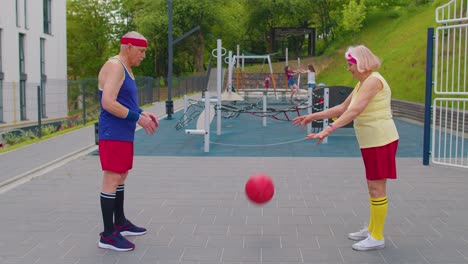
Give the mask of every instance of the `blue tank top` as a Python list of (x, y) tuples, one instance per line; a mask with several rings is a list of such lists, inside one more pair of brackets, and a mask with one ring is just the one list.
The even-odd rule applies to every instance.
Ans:
[[(109, 140), (128, 141), (133, 142), (136, 128), (136, 121), (132, 121), (117, 117), (105, 110), (102, 106), (102, 96), (103, 92), (100, 87), (99, 89), (100, 107), (101, 109), (98, 126), (98, 130), (99, 140)], [(125, 107), (135, 112), (139, 112), (138, 93), (136, 82), (128, 72), (124, 64), (117, 58), (114, 57), (110, 59), (116, 59), (121, 63), (124, 68), (124, 80), (117, 97), (117, 101)]]

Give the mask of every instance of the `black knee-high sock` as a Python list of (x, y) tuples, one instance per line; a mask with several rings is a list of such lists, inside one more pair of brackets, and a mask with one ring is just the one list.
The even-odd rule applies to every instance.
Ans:
[(113, 215), (114, 213), (116, 193), (107, 193), (101, 192), (100, 194), (100, 198), (101, 208), (104, 226), (104, 234), (105, 236), (110, 234), (115, 231), (114, 230)]
[(123, 184), (119, 185), (118, 185), (116, 194), (115, 207), (114, 215), (115, 219), (115, 223), (116, 225), (120, 225), (124, 224), (126, 220), (124, 212), (124, 193), (125, 185)]

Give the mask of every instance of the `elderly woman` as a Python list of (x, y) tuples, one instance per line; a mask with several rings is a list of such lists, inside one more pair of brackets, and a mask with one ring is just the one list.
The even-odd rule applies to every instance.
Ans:
[(396, 153), (398, 145), (399, 136), (391, 114), (391, 89), (381, 74), (375, 71), (381, 66), (381, 62), (366, 46), (361, 46), (351, 47), (346, 51), (347, 69), (358, 82), (353, 91), (345, 101), (339, 105), (324, 111), (298, 117), (293, 120), (294, 124), (303, 126), (315, 120), (338, 117), (332, 124), (320, 132), (307, 135), (307, 139), (318, 139), (317, 145), (321, 143), (323, 139), (340, 128), (353, 121), (355, 132), (361, 151), (364, 163), (370, 202), (370, 212), (369, 223), (367, 227), (357, 232), (348, 234), (348, 239), (359, 241), (351, 247), (356, 250), (369, 250), (385, 248), (385, 242), (383, 234), (388, 205), (387, 204), (386, 185), (387, 179), (396, 179)]

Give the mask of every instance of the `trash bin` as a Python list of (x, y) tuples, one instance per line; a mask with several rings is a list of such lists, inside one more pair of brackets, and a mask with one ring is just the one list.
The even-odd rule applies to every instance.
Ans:
[(98, 127), (98, 123), (97, 121), (94, 125), (95, 141), (95, 145), (98, 145), (99, 144), (99, 140)]

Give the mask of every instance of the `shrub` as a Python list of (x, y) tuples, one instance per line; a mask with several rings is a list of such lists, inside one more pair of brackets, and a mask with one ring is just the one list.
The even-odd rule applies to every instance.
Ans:
[(78, 115), (75, 115), (68, 117), (60, 126), (59, 130), (61, 130), (74, 127), (75, 126), (77, 126), (81, 124), (81, 120), (79, 120)]
[(8, 145), (12, 145), (20, 143), (24, 141), (37, 138), (37, 136), (33, 131), (17, 130), (12, 130), (14, 131), (9, 131), (3, 134), (2, 136), (4, 140)]
[(5, 143), (9, 145), (13, 145), (18, 143), (21, 142), (21, 134), (16, 131), (8, 131), (2, 135), (2, 137)]
[(56, 126), (52, 125), (44, 125), (46, 126), (42, 126), (41, 131), (42, 136), (45, 136), (53, 133), (57, 131), (57, 130)]

